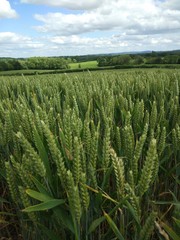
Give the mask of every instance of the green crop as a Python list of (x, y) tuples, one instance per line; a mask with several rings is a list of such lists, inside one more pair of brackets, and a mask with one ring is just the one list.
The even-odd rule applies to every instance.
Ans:
[(1, 202), (0, 221), (2, 225), (0, 232), (0, 237), (18, 239), (18, 233), (24, 239), (50, 239), (103, 240), (117, 239), (134, 240), (163, 239), (169, 237), (178, 236), (179, 226), (178, 211), (180, 194), (179, 190), (180, 162), (180, 107), (179, 103), (180, 75), (178, 71), (141, 71), (94, 73), (89, 72), (79, 74), (49, 75), (30, 77), (5, 77), (0, 79), (0, 156)]

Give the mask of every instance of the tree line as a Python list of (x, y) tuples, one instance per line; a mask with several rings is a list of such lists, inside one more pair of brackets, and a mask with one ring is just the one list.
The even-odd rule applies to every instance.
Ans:
[(48, 57), (32, 57), (24, 59), (25, 58), (14, 59), (16, 58), (0, 58), (0, 71), (15, 70), (27, 69), (42, 70), (49, 70), (66, 69), (70, 68), (69, 63), (79, 63), (88, 61), (92, 61), (96, 60), (98, 63), (98, 67), (117, 66), (121, 66), (125, 65), (129, 66), (140, 65), (138, 66), (149, 64), (180, 64), (180, 50), (175, 51), (163, 52), (138, 53), (134, 54), (116, 54), (84, 55), (80, 56)]
[(14, 70), (29, 69), (37, 69), (48, 70), (52, 69), (53, 70), (60, 69), (64, 69), (68, 68), (68, 65), (70, 60), (68, 59), (56, 57), (32, 57), (31, 58), (23, 59), (0, 58), (0, 71)]
[(165, 55), (164, 53), (152, 52), (153, 53), (141, 55), (139, 54), (127, 54), (112, 56), (102, 56), (97, 59), (99, 68), (100, 67), (108, 66), (125, 65), (132, 65), (151, 64), (180, 64), (180, 53), (173, 54), (169, 54)]

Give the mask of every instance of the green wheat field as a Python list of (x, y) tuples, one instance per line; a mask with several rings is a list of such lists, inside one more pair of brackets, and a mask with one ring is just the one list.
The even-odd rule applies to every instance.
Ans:
[(0, 77), (0, 193), (0, 239), (49, 240), (174, 240), (180, 239), (180, 150), (180, 70), (134, 70), (130, 71), (89, 72), (68, 74), (10, 77)]

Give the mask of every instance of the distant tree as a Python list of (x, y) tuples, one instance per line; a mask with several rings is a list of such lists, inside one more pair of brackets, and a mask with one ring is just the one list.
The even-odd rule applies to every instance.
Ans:
[(8, 61), (4, 60), (1, 60), (0, 63), (0, 70), (3, 71), (9, 70), (8, 65)]
[(159, 57), (151, 57), (147, 58), (147, 59), (146, 63), (149, 64), (159, 64), (163, 63), (163, 62), (162, 58), (158, 56)]
[(164, 63), (167, 64), (177, 64), (179, 59), (179, 56), (177, 55), (166, 55), (163, 60)]
[(22, 69), (22, 66), (20, 62), (19, 61), (19, 60), (14, 59), (10, 61), (9, 62), (12, 66), (13, 69), (11, 70), (18, 70)]
[(21, 66), (22, 69), (28, 69), (27, 65), (27, 61), (25, 60), (19, 60), (19, 62)]
[(100, 67), (109, 65), (108, 64), (108, 58), (106, 57), (101, 57), (97, 59), (98, 65)]
[(74, 63), (77, 63), (77, 60), (76, 59), (72, 59), (73, 64)]
[(118, 62), (119, 56), (115, 56), (109, 59), (109, 65), (116, 66), (114, 65), (118, 65), (119, 61)]
[(72, 63), (72, 59), (68, 57), (66, 61), (67, 61), (68, 65), (70, 63)]
[(68, 68), (68, 61), (63, 58), (47, 57), (31, 57), (33, 58), (28, 58), (26, 61), (27, 68), (30, 69), (61, 69)]
[(126, 65), (130, 63), (131, 59), (132, 58), (128, 55), (120, 55), (122, 56), (118, 56), (117, 63), (116, 65)]
[(154, 51), (152, 51), (151, 56), (153, 57), (157, 57), (158, 55), (158, 53)]
[(21, 65), (19, 60), (13, 59), (2, 59), (4, 60), (0, 60), (0, 69), (1, 71), (12, 70), (19, 70), (23, 68)]
[(135, 64), (139, 65), (144, 63), (144, 58), (142, 56), (138, 55), (136, 57), (135, 55), (134, 64)]
[(111, 66), (122, 65), (126, 65), (130, 63), (131, 59), (132, 58), (128, 55), (121, 55), (117, 56), (113, 56), (101, 57), (97, 59), (98, 65), (99, 67), (104, 66)]

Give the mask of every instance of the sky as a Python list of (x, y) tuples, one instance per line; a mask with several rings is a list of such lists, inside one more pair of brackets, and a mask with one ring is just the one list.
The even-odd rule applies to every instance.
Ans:
[(162, 51), (180, 49), (180, 0), (0, 0), (0, 57), (13, 57), (17, 58), (21, 57), (44, 56), (64, 56), (94, 54), (140, 51)]

